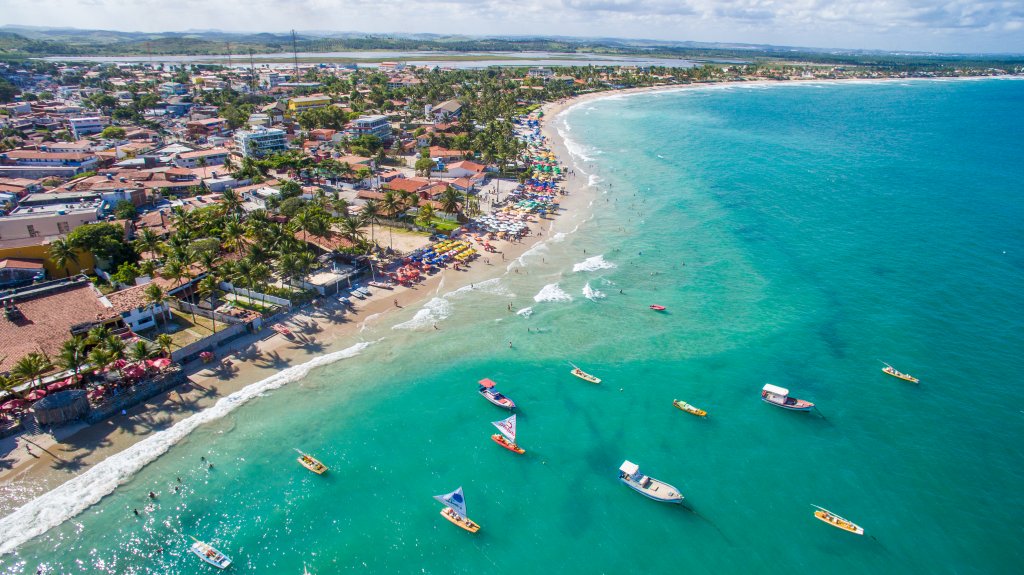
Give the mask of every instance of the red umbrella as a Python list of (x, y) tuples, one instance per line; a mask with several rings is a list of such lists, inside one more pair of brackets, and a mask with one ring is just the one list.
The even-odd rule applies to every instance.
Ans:
[(74, 377), (69, 377), (68, 379), (61, 381), (52, 383), (46, 386), (46, 391), (56, 391), (70, 386), (74, 384)]
[(152, 361), (151, 364), (154, 367), (158, 369), (164, 369), (170, 366), (172, 362), (169, 358), (159, 358)]
[(25, 396), (28, 401), (35, 401), (42, 398), (46, 396), (46, 389), (35, 389)]
[(17, 408), (22, 407), (28, 403), (25, 399), (16, 398), (8, 401), (0, 405), (0, 411), (10, 411)]

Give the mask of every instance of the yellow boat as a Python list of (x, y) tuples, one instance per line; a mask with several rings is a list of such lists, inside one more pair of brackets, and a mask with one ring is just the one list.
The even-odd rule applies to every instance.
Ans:
[(815, 517), (824, 522), (841, 529), (859, 535), (864, 535), (864, 529), (852, 522), (816, 505), (811, 506), (818, 508), (814, 513)]
[(685, 402), (680, 400), (674, 399), (672, 404), (679, 409), (697, 416), (701, 417), (705, 417), (708, 413), (706, 411), (695, 407)]
[(321, 475), (328, 471), (328, 467), (315, 458), (297, 449), (294, 450), (300, 454), (300, 457), (296, 459), (303, 467), (319, 475)]
[(900, 372), (890, 365), (885, 363), (886, 367), (882, 369), (883, 372), (896, 378), (914, 383), (919, 383), (919, 379), (916, 378), (908, 374)]

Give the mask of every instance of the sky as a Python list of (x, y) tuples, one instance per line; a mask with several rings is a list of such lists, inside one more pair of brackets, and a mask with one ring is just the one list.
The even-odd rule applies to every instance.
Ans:
[(805, 47), (877, 49), (901, 51), (977, 52), (1024, 53), (1024, 0), (419, 0), (0, 0), (0, 25), (6, 24), (154, 32), (205, 29), (248, 32), (282, 32), (290, 29), (384, 33), (434, 32), (479, 35), (560, 35), (658, 39), (686, 41), (758, 43)]

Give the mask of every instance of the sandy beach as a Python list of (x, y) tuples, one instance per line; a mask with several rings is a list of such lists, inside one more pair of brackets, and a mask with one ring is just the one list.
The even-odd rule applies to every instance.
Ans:
[[(6, 516), (22, 505), (89, 469), (96, 464), (146, 438), (214, 405), (217, 401), (289, 367), (302, 364), (324, 354), (344, 349), (363, 340), (361, 330), (370, 322), (375, 326), (393, 324), (409, 315), (404, 310), (415, 310), (432, 297), (509, 273), (509, 263), (549, 236), (551, 227), (560, 216), (585, 209), (590, 199), (586, 176), (568, 175), (562, 183), (569, 194), (560, 198), (560, 215), (537, 218), (530, 224), (530, 234), (517, 242), (498, 240), (491, 242), (499, 252), (484, 255), (462, 270), (445, 269), (415, 285), (391, 290), (374, 289), (371, 297), (364, 300), (353, 299), (354, 309), (346, 309), (336, 300), (326, 298), (327, 303), (315, 307), (311, 305), (294, 310), (276, 324), (288, 327), (295, 336), (290, 340), (270, 329), (246, 336), (218, 353), (219, 362), (206, 365), (196, 362), (183, 366), (189, 382), (95, 425), (78, 424), (64, 427), (50, 433), (8, 438), (0, 442), (0, 516)], [(550, 120), (573, 103), (611, 94), (605, 92), (545, 105), (542, 130), (552, 150), (563, 164), (569, 165), (572, 159)], [(422, 337), (443, 337), (441, 328), (423, 330)]]

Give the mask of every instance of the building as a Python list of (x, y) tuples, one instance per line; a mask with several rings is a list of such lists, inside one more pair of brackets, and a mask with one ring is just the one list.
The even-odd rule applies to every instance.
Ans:
[(169, 313), (168, 303), (162, 303), (158, 305), (154, 305), (147, 301), (145, 294), (148, 284), (144, 284), (107, 294), (106, 299), (110, 302), (112, 310), (118, 313), (121, 317), (123, 322), (134, 332), (142, 331), (156, 326), (156, 322), (160, 315)]
[(382, 115), (372, 115), (368, 116), (361, 116), (351, 122), (351, 127), (349, 131), (352, 137), (358, 137), (366, 135), (371, 135), (385, 141), (391, 139), (391, 127), (387, 117)]
[(202, 160), (205, 160), (204, 166), (215, 166), (223, 164), (230, 154), (229, 150), (225, 148), (209, 148), (211, 149), (198, 150), (176, 154), (173, 160), (174, 165), (181, 168), (194, 168), (201, 167)]
[(288, 149), (285, 131), (274, 128), (259, 128), (249, 131), (237, 131), (234, 136), (237, 150), (241, 152), (244, 157), (261, 157), (266, 155), (284, 151)]
[(46, 152), (35, 150), (13, 150), (0, 153), (0, 177), (35, 179), (50, 177), (71, 177), (84, 172), (94, 170), (100, 161), (94, 153), (68, 153)]
[(226, 134), (230, 129), (226, 119), (220, 118), (206, 118), (206, 119), (190, 121), (186, 123), (186, 128), (191, 138), (200, 138)]
[(49, 194), (31, 194), (22, 200), (20, 206), (7, 215), (0, 218), (0, 240), (17, 240), (29, 238), (41, 238), (64, 235), (82, 225), (98, 221), (101, 214), (103, 201), (98, 194), (71, 194), (51, 193)]
[(462, 104), (457, 100), (447, 100), (436, 105), (428, 110), (428, 114), (432, 114), (436, 121), (444, 121), (459, 117), (461, 114)]
[(7, 289), (27, 285), (41, 281), (45, 279), (46, 274), (43, 262), (39, 260), (12, 258), (5, 258), (0, 261), (0, 289)]
[(76, 139), (80, 139), (85, 135), (99, 133), (105, 128), (106, 123), (103, 118), (96, 116), (87, 117), (67, 118), (68, 128)]
[(331, 100), (329, 96), (321, 95), (314, 95), (310, 96), (289, 98), (288, 105), (288, 111), (290, 115), (295, 115), (307, 110), (318, 108), (325, 107), (331, 104)]

